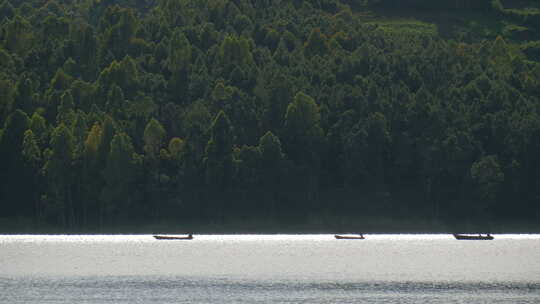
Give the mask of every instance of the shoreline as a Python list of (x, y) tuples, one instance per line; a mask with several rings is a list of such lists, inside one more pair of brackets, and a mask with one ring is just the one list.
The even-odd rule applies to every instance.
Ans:
[(273, 235), (278, 234), (356, 234), (360, 233), (367, 234), (450, 234), (454, 233), (475, 234), (480, 233), (503, 234), (540, 234), (540, 223), (534, 220), (526, 221), (501, 221), (489, 224), (473, 223), (466, 221), (458, 223), (447, 223), (421, 219), (398, 220), (389, 218), (364, 218), (359, 220), (343, 219), (332, 221), (305, 221), (294, 223), (265, 220), (226, 221), (221, 223), (212, 222), (204, 223), (197, 221), (182, 222), (164, 221), (158, 223), (110, 225), (102, 228), (64, 228), (48, 225), (39, 225), (23, 219), (13, 220), (0, 219), (0, 234), (9, 235), (31, 234), (52, 235), (123, 235), (156, 234), (185, 234), (226, 235), (249, 234)]

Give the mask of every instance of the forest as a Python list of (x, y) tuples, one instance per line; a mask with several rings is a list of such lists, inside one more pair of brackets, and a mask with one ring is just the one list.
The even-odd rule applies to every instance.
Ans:
[(215, 0), (0, 0), (0, 232), (24, 231), (89, 232), (194, 231), (382, 231), (454, 231), (467, 229), (540, 231), (540, 5), (534, 0)]

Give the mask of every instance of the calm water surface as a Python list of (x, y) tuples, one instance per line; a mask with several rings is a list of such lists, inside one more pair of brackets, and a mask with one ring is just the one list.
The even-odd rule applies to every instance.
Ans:
[(193, 241), (156, 241), (150, 235), (78, 236), (0, 235), (0, 303), (263, 303), (540, 303), (540, 235), (497, 235), (495, 241), (457, 241), (450, 235), (367, 235), (367, 240), (335, 240), (332, 235), (196, 235)]

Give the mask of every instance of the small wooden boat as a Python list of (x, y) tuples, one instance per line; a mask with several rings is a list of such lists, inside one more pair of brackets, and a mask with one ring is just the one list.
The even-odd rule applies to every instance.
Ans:
[(194, 235), (190, 234), (187, 236), (170, 236), (154, 235), (153, 237), (158, 240), (192, 240)]
[(356, 240), (361, 239), (365, 239), (362, 233), (358, 236), (341, 235), (335, 235), (335, 238), (338, 239)]
[(495, 238), (488, 233), (487, 235), (480, 235), (482, 234), (474, 235), (469, 235), (457, 234), (453, 234), (454, 237), (458, 240), (492, 240)]

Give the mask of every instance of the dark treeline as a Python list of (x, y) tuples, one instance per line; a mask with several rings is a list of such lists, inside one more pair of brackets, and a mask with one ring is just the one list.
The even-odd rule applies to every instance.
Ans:
[[(4, 0), (0, 5), (0, 223), (24, 219), (34, 227), (58, 227), (64, 231), (93, 230), (168, 222), (220, 223), (269, 222), (279, 225), (313, 222), (333, 228), (337, 220), (363, 217), (398, 219), (430, 218), (447, 224), (480, 219), (494, 222), (537, 221), (540, 216), (540, 64), (512, 38), (504, 37), (467, 41), (444, 39), (431, 33), (390, 31), (374, 23), (364, 21), (362, 10), (407, 1), (273, 0), (102, 0), (38, 1)], [(441, 3), (455, 5), (452, 9), (480, 10), (496, 19), (514, 9), (499, 7), (500, 1), (414, 1), (415, 5)]]
[(416, 0), (374, 0), (356, 1), (352, 0), (351, 2), (363, 5), (383, 7), (389, 9), (401, 9), (424, 10), (431, 10), (435, 11), (440, 10), (471, 10), (488, 11), (492, 9), (494, 3), (500, 3), (500, 0), (440, 0), (436, 1)]

